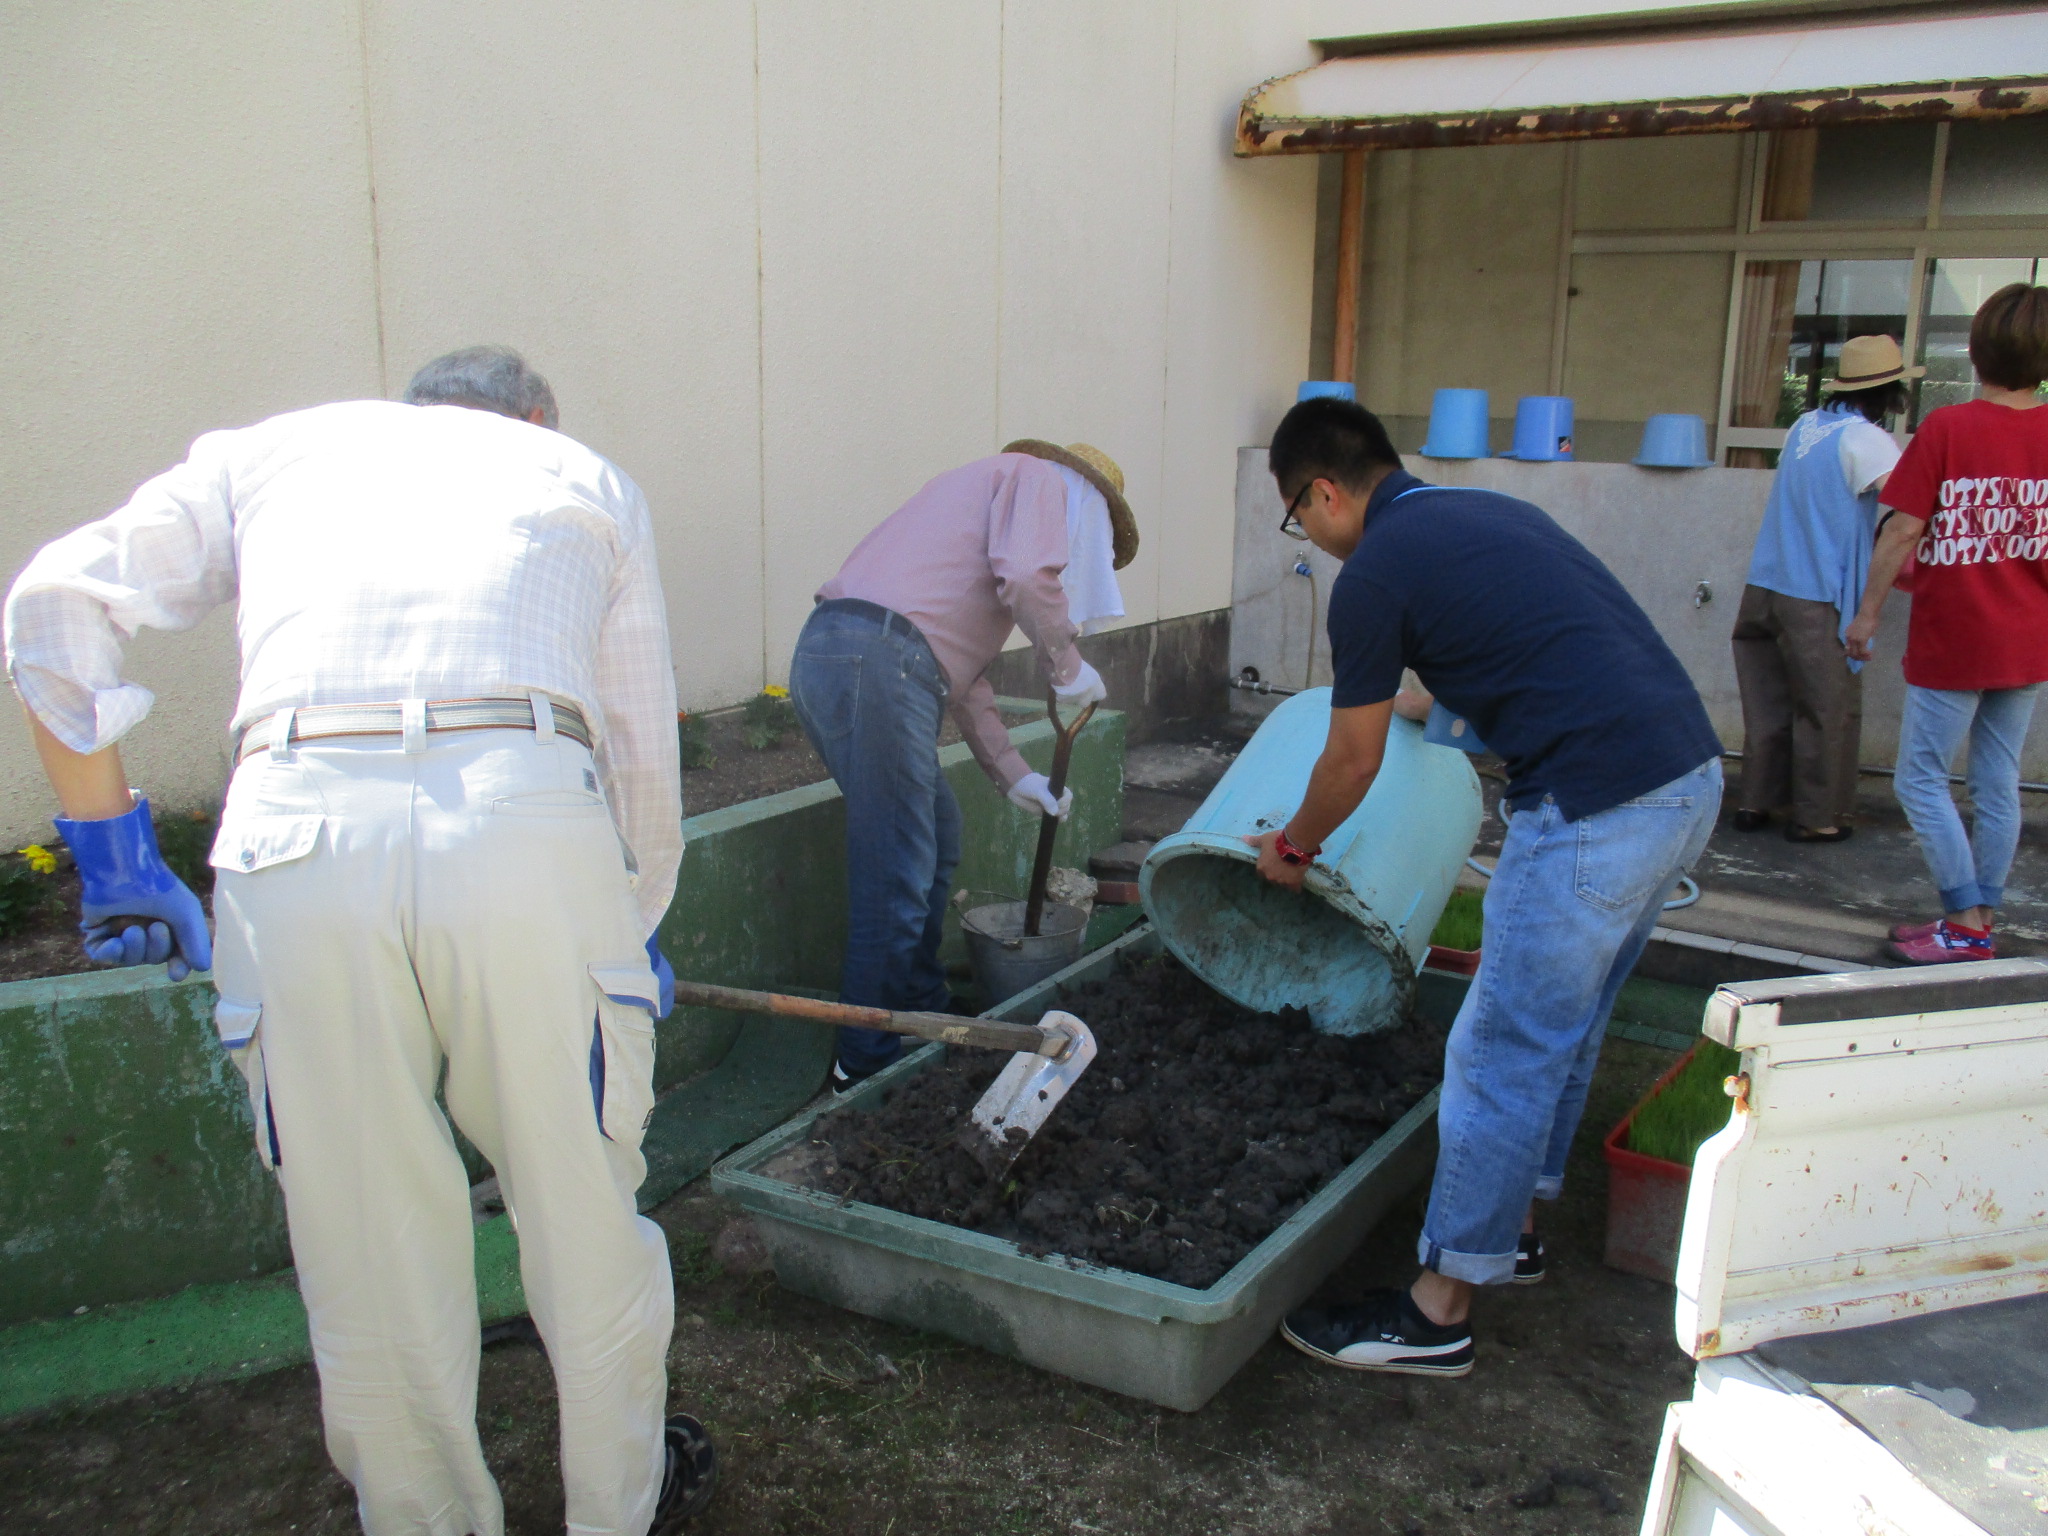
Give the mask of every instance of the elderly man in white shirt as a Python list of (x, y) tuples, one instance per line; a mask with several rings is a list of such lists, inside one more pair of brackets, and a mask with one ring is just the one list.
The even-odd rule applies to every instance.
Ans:
[(139, 628), (187, 629), (218, 604), (237, 601), (243, 684), (232, 725), (235, 767), (215, 848), (217, 1025), (248, 1080), (260, 1155), (280, 1177), (321, 1383), (328, 1445), (372, 1536), (500, 1536), (504, 1514), (474, 1426), (479, 1340), (467, 1176), (435, 1097), (445, 1062), (448, 1114), (493, 1163), (519, 1234), (525, 1293), (558, 1379), (569, 1530), (618, 1536), (670, 1530), (708, 1501), (716, 1473), (711, 1442), (687, 1415), (663, 1420), (673, 1297), (664, 1235), (636, 1212), (642, 1128), (652, 1108), (653, 1025), (673, 980), (652, 939), (674, 889), (682, 845), (673, 673), (648, 511), (640, 490), (615, 466), (557, 431), (552, 392), (513, 352), (475, 347), (426, 365), (401, 402), (344, 401), (201, 437), (184, 463), (143, 485), (125, 507), (44, 547), (17, 579), (5, 607), (7, 654), (86, 885), (87, 949), (96, 960), (206, 969), (208, 936), (196, 902), (158, 858), (144, 802), (130, 793), (116, 743), (149, 712), (151, 693), (120, 678), (121, 643)]

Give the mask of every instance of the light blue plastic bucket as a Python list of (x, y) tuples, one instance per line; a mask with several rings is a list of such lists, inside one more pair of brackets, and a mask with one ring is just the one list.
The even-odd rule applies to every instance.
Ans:
[(1394, 1026), (1404, 1017), (1433, 930), (1477, 836), (1483, 810), (1479, 782), (1465, 753), (1425, 742), (1420, 725), (1398, 718), (1391, 721), (1385, 763), (1363, 803), (1328, 839), (1302, 893), (1287, 891), (1260, 878), (1246, 837), (1282, 827), (1297, 808), (1328, 732), (1330, 689), (1321, 687), (1288, 699), (1275, 709), (1184, 828), (1156, 845), (1140, 872), (1140, 896), (1165, 945), (1206, 983), (1258, 1012), (1303, 1007), (1319, 1031), (1354, 1035)]
[(1299, 384), (1297, 394), (1297, 403), (1316, 398), (1331, 397), (1356, 402), (1356, 386), (1350, 382), (1328, 381), (1306, 381)]
[(1638, 454), (1633, 461), (1637, 466), (1684, 469), (1711, 467), (1712, 462), (1707, 452), (1707, 429), (1705, 419), (1697, 414), (1668, 413), (1652, 415), (1646, 422)]
[(1518, 400), (1513, 446), (1501, 457), (1532, 461), (1567, 461), (1573, 459), (1574, 406), (1571, 398), (1559, 396), (1529, 396)]
[(1440, 388), (1434, 392), (1427, 438), (1420, 452), (1425, 456), (1443, 459), (1479, 459), (1489, 456), (1489, 394), (1484, 389)]

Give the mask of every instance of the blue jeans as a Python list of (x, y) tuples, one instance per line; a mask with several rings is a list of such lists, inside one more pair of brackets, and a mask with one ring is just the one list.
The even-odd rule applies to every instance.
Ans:
[[(1977, 692), (1924, 689), (1908, 684), (1903, 709), (1894, 790), (1915, 832), (1946, 913), (1999, 905), (2018, 843), (2021, 821), (2019, 802), (2020, 758), (2039, 686)], [(1974, 810), (1972, 832), (1966, 835), (1947, 777), (1966, 736), (1969, 742), (1967, 783)]]
[(1511, 1280), (1518, 1240), (1530, 1198), (1557, 1199), (1615, 996), (1644, 950), (1671, 890), (1702, 854), (1714, 827), (1723, 787), (1720, 761), (1714, 759), (1646, 795), (1569, 823), (1550, 799), (1514, 812), (1485, 900), (1483, 960), (1449, 1036), (1439, 1121), (1440, 1149), (1418, 1255), (1427, 1269), (1476, 1285)]
[[(951, 878), (960, 855), (961, 819), (956, 799), (937, 762), (938, 740), (949, 685), (924, 638), (908, 619), (866, 602), (838, 600), (817, 605), (800, 634), (791, 668), (791, 695), (799, 720), (841, 790), (846, 813), (848, 926), (840, 989), (842, 1001), (899, 1010), (947, 1010), (951, 997), (938, 956)], [(838, 1032), (838, 1062), (850, 1076), (866, 1075), (887, 1065), (901, 1053), (902, 1037), (882, 1031), (842, 1028)]]

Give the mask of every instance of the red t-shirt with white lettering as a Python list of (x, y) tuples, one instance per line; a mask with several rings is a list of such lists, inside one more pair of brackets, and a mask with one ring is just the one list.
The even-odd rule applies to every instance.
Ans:
[(2048, 406), (2022, 410), (1975, 399), (1928, 414), (1880, 494), (1881, 502), (1928, 524), (1919, 543), (1903, 674), (1908, 684), (1929, 689), (1969, 691), (2021, 687), (2048, 680)]

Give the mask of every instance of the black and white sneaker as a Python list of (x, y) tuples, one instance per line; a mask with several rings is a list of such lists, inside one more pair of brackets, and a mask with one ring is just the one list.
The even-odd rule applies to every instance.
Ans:
[(689, 1415), (671, 1415), (664, 1423), (665, 1469), (655, 1515), (647, 1536), (673, 1536), (686, 1521), (705, 1510), (716, 1488), (718, 1473), (716, 1449), (704, 1427)]
[(1420, 1312), (1406, 1291), (1382, 1290), (1367, 1293), (1356, 1305), (1302, 1309), (1288, 1315), (1282, 1322), (1281, 1335), (1292, 1345), (1315, 1358), (1348, 1369), (1428, 1376), (1461, 1377), (1470, 1372), (1475, 1353), (1469, 1324), (1438, 1326)]
[(1517, 1285), (1532, 1285), (1542, 1281), (1546, 1273), (1546, 1252), (1540, 1236), (1532, 1232), (1520, 1234), (1512, 1282)]
[(835, 1060), (830, 1079), (830, 1086), (835, 1096), (841, 1096), (849, 1092), (873, 1074), (869, 1073), (851, 1074)]

